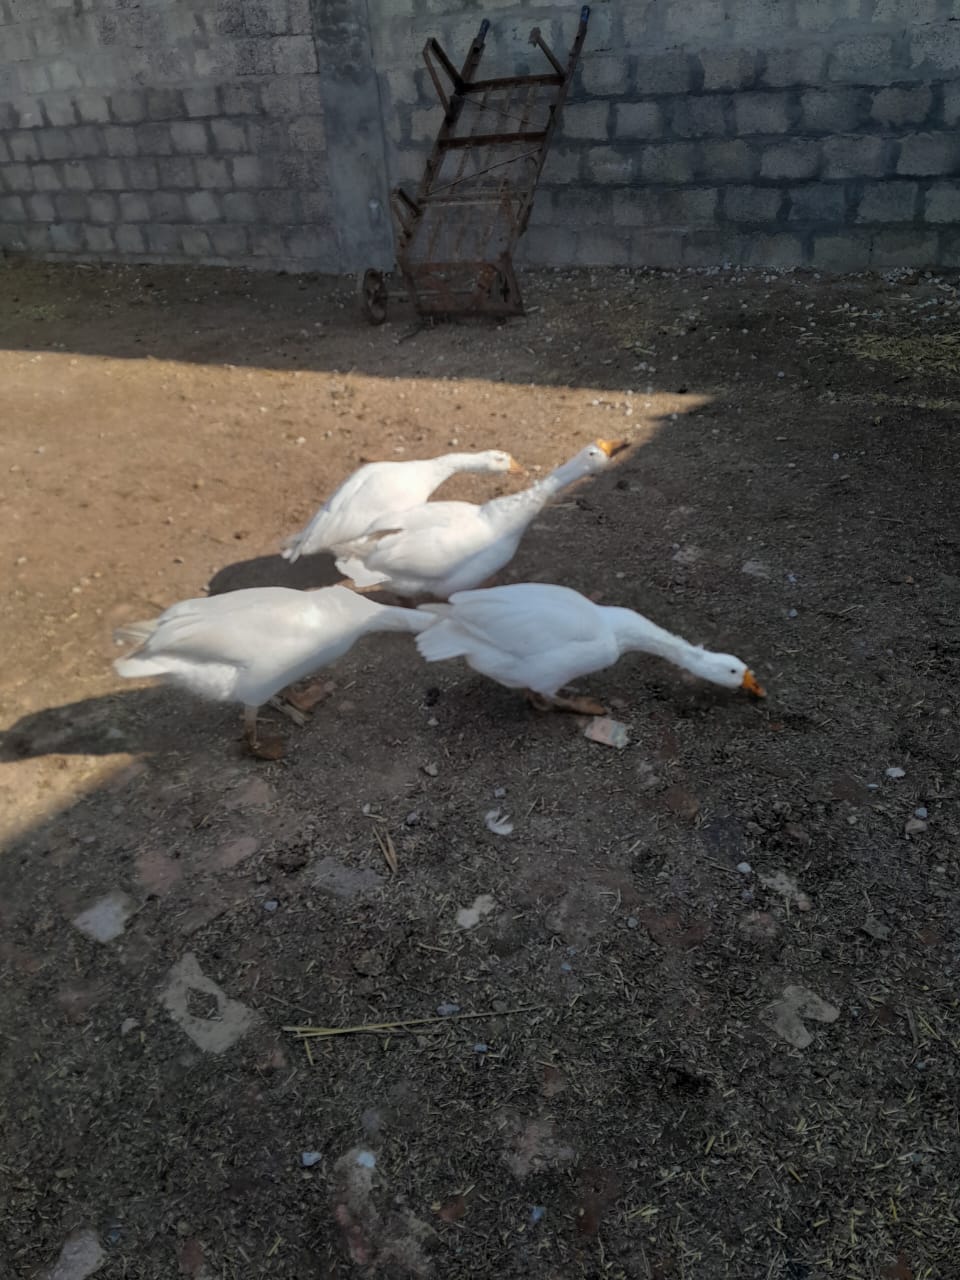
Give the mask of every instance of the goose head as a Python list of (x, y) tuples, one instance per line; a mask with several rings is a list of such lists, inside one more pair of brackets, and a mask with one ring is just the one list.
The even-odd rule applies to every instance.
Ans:
[(733, 655), (716, 653), (703, 649), (695, 649), (685, 654), (682, 665), (693, 674), (714, 684), (728, 688), (742, 688), (758, 697), (765, 697), (766, 693), (751, 670), (739, 659)]

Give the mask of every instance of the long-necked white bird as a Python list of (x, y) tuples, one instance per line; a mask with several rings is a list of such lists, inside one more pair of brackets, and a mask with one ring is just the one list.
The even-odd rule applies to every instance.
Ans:
[[(178, 602), (154, 620), (124, 625), (114, 633), (118, 640), (135, 640), (142, 645), (137, 651), (114, 662), (117, 674), (129, 678), (160, 676), (209, 700), (242, 702), (246, 739), (253, 753), (276, 758), (276, 749), (262, 750), (257, 728), (257, 710), (286, 687), (313, 674), (345, 654), (362, 635), (385, 631), (420, 632), (435, 620), (414, 610), (379, 605), (339, 585), (310, 592), (278, 587), (253, 588)], [(303, 714), (282, 703), (274, 704), (302, 725)]]
[(364, 465), (346, 479), (316, 513), (303, 530), (285, 541), (282, 556), (292, 563), (302, 556), (318, 553), (360, 536), (380, 517), (407, 510), (426, 502), (434, 491), (449, 478), (458, 473), (523, 473), (523, 468), (508, 452), (496, 450), (474, 453), (458, 452), (423, 460), (374, 462)]
[(499, 497), (481, 505), (464, 502), (435, 502), (422, 504), (396, 516), (385, 516), (374, 523), (363, 536), (337, 548), (337, 567), (360, 591), (378, 587), (404, 597), (431, 597), (445, 599), (457, 591), (471, 590), (490, 579), (512, 559), (525, 531), (549, 500), (575, 482), (604, 469), (612, 456), (627, 446), (624, 442), (598, 440), (531, 487), (516, 494)]
[(507, 687), (522, 689), (537, 708), (567, 710), (585, 714), (604, 714), (604, 707), (589, 697), (560, 697), (559, 691), (576, 679), (613, 665), (625, 652), (638, 651), (656, 655), (708, 681), (731, 689), (741, 687), (760, 697), (766, 694), (744, 662), (731, 655), (713, 652), (691, 644), (630, 609), (598, 605), (572, 589), (551, 584), (524, 583), (453, 594), (447, 604), (423, 604), (418, 611), (432, 615), (438, 621), (417, 636), (417, 647), (427, 662), (463, 657), (471, 668)]

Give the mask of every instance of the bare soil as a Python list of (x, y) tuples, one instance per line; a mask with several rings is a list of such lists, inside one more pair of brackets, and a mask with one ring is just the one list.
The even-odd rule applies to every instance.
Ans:
[[(529, 315), (506, 323), (422, 327), (400, 300), (381, 329), (365, 325), (349, 283), (211, 271), (101, 270), (0, 263), (0, 639), (0, 821), (0, 1208), (4, 1278), (44, 1276), (72, 1232), (85, 1231), (103, 1277), (503, 1277), (668, 1280), (951, 1280), (958, 1259), (958, 755), (960, 367), (955, 283), (913, 275), (826, 281), (810, 275), (570, 273), (525, 276)], [(328, 673), (332, 687), (304, 730), (279, 721), (288, 754), (273, 764), (242, 755), (239, 712), (114, 677), (111, 628), (191, 595), (269, 582), (318, 587), (337, 578), (325, 557), (288, 568), (276, 549), (362, 460), (499, 446), (546, 470), (600, 435), (634, 442), (618, 467), (545, 512), (506, 577), (562, 582), (747, 660), (770, 691), (765, 703), (706, 687), (651, 659), (630, 659), (582, 684), (630, 728), (624, 751), (587, 740), (581, 717), (541, 715), (456, 663), (425, 667), (407, 637), (371, 638)], [(72, 921), (113, 890), (130, 916), (116, 938), (99, 943)], [(302, 1042), (285, 1026), (353, 1027), (426, 1018), (439, 1021)], [(509, 488), (514, 479), (470, 478), (444, 490), (478, 500)], [(194, 963), (215, 986), (170, 995)], [(487, 829), (491, 809), (510, 815), (512, 835)]]

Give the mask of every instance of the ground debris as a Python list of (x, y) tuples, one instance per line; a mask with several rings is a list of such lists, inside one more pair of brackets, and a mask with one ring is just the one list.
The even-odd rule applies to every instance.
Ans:
[(84, 1280), (98, 1271), (106, 1260), (106, 1255), (100, 1243), (97, 1233), (91, 1229), (83, 1229), (75, 1232), (68, 1237), (63, 1246), (57, 1262), (51, 1267), (42, 1273), (41, 1280)]
[(839, 1016), (840, 1010), (806, 988), (791, 985), (784, 988), (782, 999), (768, 1006), (764, 1013), (764, 1018), (782, 1039), (797, 1048), (807, 1048), (814, 1038), (804, 1025), (804, 1018), (823, 1023), (833, 1023)]
[(619, 749), (626, 747), (629, 742), (629, 731), (626, 725), (609, 717), (598, 717), (591, 718), (584, 731), (584, 736), (595, 742)]
[(772, 873), (760, 873), (759, 877), (761, 884), (782, 896), (788, 904), (793, 903), (800, 912), (809, 912), (813, 906), (807, 894), (799, 888), (794, 878), (784, 871), (780, 870)]

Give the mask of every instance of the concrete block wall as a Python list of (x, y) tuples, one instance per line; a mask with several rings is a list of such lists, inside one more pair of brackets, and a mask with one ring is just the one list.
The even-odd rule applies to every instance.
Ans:
[[(544, 60), (526, 41), (535, 22), (559, 54), (573, 37), (580, 4), (550, 0), (117, 0), (0, 0), (0, 248), (56, 257), (229, 263), (299, 270), (350, 271), (394, 261), (387, 185), (418, 180), (441, 117), (420, 53), (427, 35), (437, 35), (458, 63), (484, 15), (492, 19), (483, 73), (538, 70)], [(584, 57), (548, 161), (519, 260), (535, 264), (818, 266), (828, 270), (960, 264), (960, 0), (595, 0)]]
[[(584, 55), (543, 175), (520, 259), (532, 264), (813, 266), (833, 271), (904, 266), (960, 267), (960, 0), (599, 0), (593, 8)], [(580, 5), (531, 0), (523, 4), (487, 2), (474, 9), (445, 0), (371, 0), (376, 59), (383, 80), (390, 180), (416, 181), (440, 119), (432, 86), (415, 54), (434, 33), (459, 65), (483, 15), (493, 19), (482, 71), (539, 70), (542, 58), (525, 43), (532, 24), (539, 25), (556, 53), (568, 49)]]
[[(52, 257), (230, 263), (307, 270), (343, 271), (356, 251), (391, 259), (383, 234), (384, 177), (380, 122), (366, 28), (356, 23), (349, 0), (327, 3), (316, 20), (309, 0), (162, 0), (141, 6), (103, 0), (0, 0), (0, 247)], [(343, 201), (330, 175), (345, 145), (353, 157), (373, 147), (366, 177), (352, 193), (348, 235), (342, 232)], [(372, 79), (371, 105), (345, 128), (342, 113), (352, 87), (364, 72)]]

